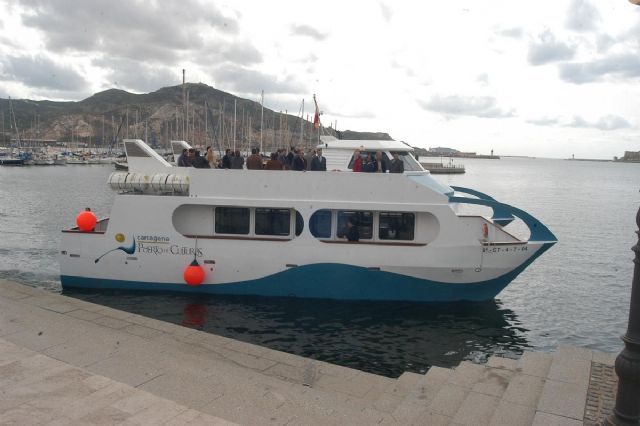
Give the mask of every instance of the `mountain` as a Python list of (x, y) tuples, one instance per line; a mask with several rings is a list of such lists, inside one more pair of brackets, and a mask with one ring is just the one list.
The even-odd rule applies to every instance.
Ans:
[[(233, 145), (234, 115), (234, 100), (236, 104), (236, 115), (235, 126), (237, 147), (242, 148), (258, 145), (260, 140), (261, 107), (258, 102), (238, 97), (201, 83), (189, 83), (184, 85), (165, 87), (151, 93), (137, 94), (117, 89), (104, 90), (78, 102), (66, 102), (0, 99), (2, 130), (0, 134), (0, 143), (5, 144), (15, 137), (10, 109), (14, 112), (21, 140), (38, 139), (62, 141), (76, 141), (98, 146), (107, 146), (117, 139), (127, 138), (139, 138), (148, 140), (152, 145), (167, 146), (169, 140), (185, 139), (196, 145), (204, 145), (213, 142), (216, 147), (224, 148)], [(299, 117), (264, 108), (263, 144), (266, 150), (276, 147), (296, 145), (300, 144), (301, 122)], [(345, 139), (392, 139), (385, 133), (343, 131), (336, 135)], [(305, 120), (304, 126), (303, 145), (312, 146), (317, 142), (317, 130), (313, 129), (312, 123)], [(336, 136), (335, 130), (331, 128), (324, 128), (323, 134)]]

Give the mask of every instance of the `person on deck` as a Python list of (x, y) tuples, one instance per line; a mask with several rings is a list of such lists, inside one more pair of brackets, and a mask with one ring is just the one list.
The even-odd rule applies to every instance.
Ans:
[(391, 162), (390, 173), (403, 173), (404, 171), (404, 165), (403, 161), (399, 158), (399, 156), (397, 152), (395, 152), (391, 155), (393, 155), (393, 159)]
[(289, 152), (286, 157), (286, 160), (285, 165), (288, 169), (292, 169), (293, 167), (293, 162), (295, 157), (296, 151), (297, 150), (293, 147), (291, 147)]
[(281, 164), (283, 168), (284, 169), (285, 169), (287, 156), (286, 155), (286, 150), (283, 148), (281, 148), (277, 150), (277, 159)]
[(354, 172), (362, 172), (362, 160), (361, 155), (359, 150), (355, 150), (354, 155), (354, 160), (352, 168), (353, 173)]
[(189, 167), (188, 160), (188, 155), (187, 150), (186, 148), (182, 150), (182, 153), (178, 158), (176, 162), (177, 166), (180, 167)]
[(271, 159), (267, 161), (265, 165), (264, 170), (279, 170), (279, 171), (283, 170), (283, 165), (278, 158), (278, 154), (277, 152), (273, 152), (272, 154), (271, 152)]
[(209, 164), (205, 157), (200, 156), (200, 151), (195, 151), (194, 156), (192, 163), (192, 166), (196, 168), (210, 168)]
[(246, 163), (247, 169), (256, 170), (261, 170), (263, 167), (262, 159), (260, 155), (258, 153), (258, 149), (253, 147), (251, 152), (252, 152), (251, 156), (248, 157)]
[(231, 151), (230, 149), (226, 149), (225, 154), (222, 159), (222, 168), (225, 169), (230, 169), (231, 167)]
[(374, 172), (379, 173), (386, 173), (388, 169), (385, 159), (382, 157), (382, 153), (381, 151), (377, 151), (375, 155), (375, 157), (373, 161), (374, 166)]
[(231, 160), (231, 168), (234, 169), (243, 169), (244, 163), (245, 162), (239, 150), (236, 150)]
[(362, 167), (362, 171), (365, 172), (371, 173), (376, 172), (376, 166), (371, 155), (372, 154), (368, 154), (365, 159), (364, 163)]
[(326, 165), (326, 159), (322, 154), (322, 149), (318, 149), (315, 156), (312, 158), (311, 163), (311, 171), (325, 171), (327, 170)]
[(304, 151), (303, 149), (299, 149), (293, 160), (292, 169), (292, 170), (297, 171), (305, 171), (306, 169), (306, 161), (304, 157)]
[(210, 146), (208, 147), (207, 148), (206, 155), (205, 157), (208, 163), (210, 168), (216, 168), (217, 166), (217, 159), (215, 154), (211, 146)]

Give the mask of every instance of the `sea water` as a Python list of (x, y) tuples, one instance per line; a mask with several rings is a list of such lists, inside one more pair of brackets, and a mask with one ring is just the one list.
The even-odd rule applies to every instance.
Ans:
[[(127, 292), (65, 291), (65, 294), (115, 308), (195, 328), (279, 350), (393, 377), (405, 371), (425, 372), (431, 365), (453, 367), (466, 358), (480, 363), (494, 353), (515, 358), (524, 350), (550, 351), (561, 345), (579, 346), (616, 353), (622, 347), (619, 336), (625, 332), (633, 267), (631, 246), (637, 242), (635, 216), (640, 204), (640, 164), (517, 158), (494, 160), (465, 159), (466, 174), (434, 176), (445, 184), (473, 188), (526, 211), (545, 223), (560, 241), (525, 270), (493, 301), (482, 303), (423, 304), (366, 302), (312, 301), (302, 299), (161, 294)], [(114, 195), (105, 182), (112, 170), (110, 165), (72, 166), (60, 167), (0, 167), (0, 277), (60, 293), (57, 255), (61, 229), (73, 226), (76, 213), (89, 206), (99, 217), (108, 216)], [(516, 223), (507, 227), (518, 236), (527, 237), (526, 229)]]

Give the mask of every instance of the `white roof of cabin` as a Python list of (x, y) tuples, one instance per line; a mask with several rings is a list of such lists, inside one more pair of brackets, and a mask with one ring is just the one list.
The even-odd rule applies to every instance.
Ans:
[(412, 152), (413, 148), (405, 143), (400, 141), (390, 140), (339, 140), (331, 136), (323, 136), (320, 138), (321, 144), (317, 145), (317, 148), (328, 149), (342, 149), (351, 151), (358, 149), (369, 151), (405, 151)]

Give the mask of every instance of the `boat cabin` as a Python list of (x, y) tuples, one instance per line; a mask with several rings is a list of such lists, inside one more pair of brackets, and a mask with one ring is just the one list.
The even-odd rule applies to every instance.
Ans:
[(323, 155), (327, 161), (327, 170), (350, 171), (353, 166), (355, 150), (359, 150), (363, 161), (368, 155), (375, 156), (377, 151), (381, 151), (383, 158), (389, 165), (393, 157), (393, 153), (397, 153), (404, 164), (404, 168), (405, 172), (424, 172), (423, 168), (420, 164), (414, 157), (414, 149), (406, 143), (392, 140), (339, 140), (332, 136), (321, 136), (321, 144), (317, 145), (316, 149), (323, 149)]

